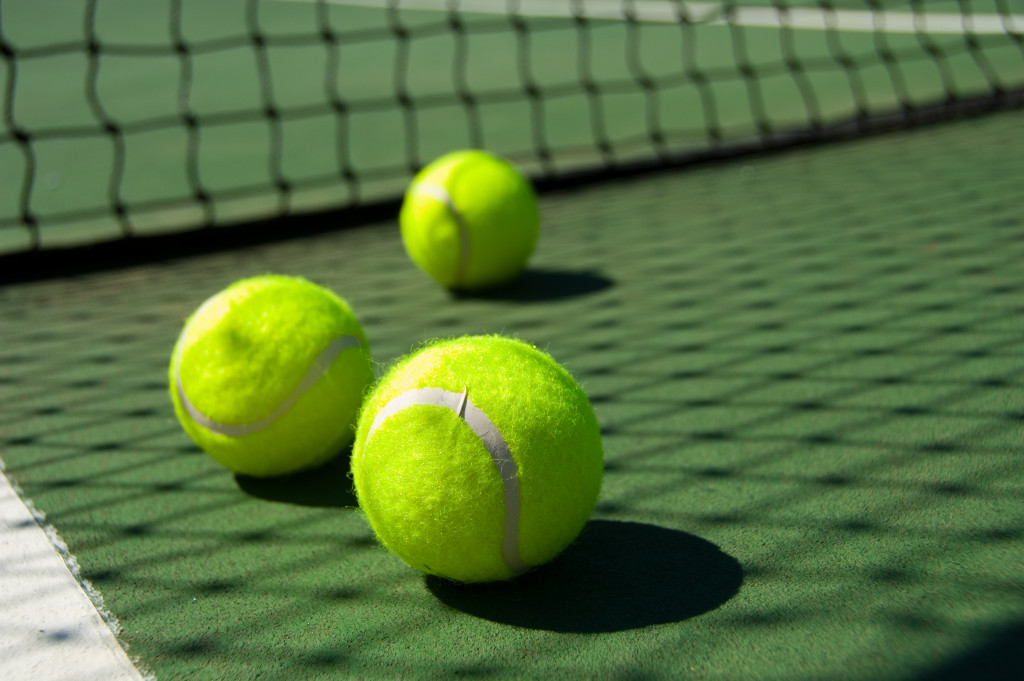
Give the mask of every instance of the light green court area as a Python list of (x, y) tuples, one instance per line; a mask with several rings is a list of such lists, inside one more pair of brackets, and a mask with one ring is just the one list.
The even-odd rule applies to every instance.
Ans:
[[(1024, 282), (1020, 179), (1024, 174), (1023, 117), (1018, 111), (843, 143), (635, 177), (541, 196), (543, 231), (536, 255), (523, 279), (488, 296), (452, 298), (407, 261), (394, 218), (319, 236), (0, 288), (0, 453), (8, 474), (53, 524), (124, 629), (121, 641), (157, 679), (305, 681), (315, 679), (595, 679), (615, 681), (698, 679), (900, 681), (1020, 679), (1024, 602)], [(177, 424), (168, 395), (167, 364), (185, 317), (208, 296), (236, 279), (272, 271), (305, 276), (346, 296), (366, 330), (378, 372), (426, 338), (498, 332), (530, 340), (564, 364), (587, 390), (601, 426), (605, 457), (604, 483), (595, 515), (576, 544), (551, 565), (506, 585), (464, 588), (423, 576), (377, 545), (351, 491), (347, 453), (318, 472), (280, 482), (236, 478), (196, 448)]]
[[(12, 54), (0, 74), (5, 114), (0, 121), (0, 252), (143, 235), (351, 205), (400, 193), (415, 168), (452, 149), (481, 146), (511, 158), (531, 173), (543, 174), (713, 146), (910, 107), (1024, 87), (1024, 52), (1019, 34), (910, 33), (786, 29), (706, 23), (690, 25), (522, 16), (517, 22), (493, 14), (464, 13), (454, 29), (450, 13), (295, 1), (56, 0), (50, 3), (7, 0), (0, 9), (0, 35)], [(1024, 13), (1024, 2), (969, 3), (884, 3), (891, 11), (1011, 16)], [(864, 2), (831, 3), (837, 10), (865, 12)], [(771, 6), (760, 1), (726, 4), (741, 9)], [(24, 213), (41, 224), (37, 232), (22, 225)], [(816, 3), (787, 3), (796, 10)]]

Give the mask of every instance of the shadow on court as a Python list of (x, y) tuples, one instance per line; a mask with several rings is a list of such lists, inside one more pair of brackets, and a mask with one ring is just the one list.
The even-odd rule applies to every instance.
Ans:
[(917, 681), (954, 681), (962, 679), (971, 679), (975, 681), (999, 681), (1024, 678), (1024, 653), (1021, 645), (1024, 640), (1024, 619), (1019, 619), (991, 632), (987, 640), (979, 646), (960, 656), (944, 662), (917, 678)]
[(484, 619), (525, 628), (562, 632), (593, 633), (620, 631), (685, 620), (718, 608), (738, 592), (744, 577), (739, 562), (708, 541), (687, 533), (640, 523), (599, 520), (591, 521), (580, 538), (554, 562), (520, 578), (504, 583), (481, 585), (462, 585), (432, 576), (425, 578), (428, 589), (447, 606)]
[(316, 507), (356, 507), (357, 503), (349, 473), (349, 454), (347, 450), (321, 467), (289, 476), (276, 478), (259, 478), (236, 474), (235, 482), (242, 491), (252, 496), (269, 501)]
[(600, 274), (591, 272), (575, 272), (529, 268), (516, 279), (503, 286), (476, 292), (459, 292), (454, 294), (457, 299), (523, 303), (547, 301), (579, 297), (596, 293), (614, 285), (612, 280)]

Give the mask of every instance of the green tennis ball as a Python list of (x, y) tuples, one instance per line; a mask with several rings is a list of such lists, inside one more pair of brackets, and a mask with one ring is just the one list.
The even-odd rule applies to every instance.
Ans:
[(468, 150), (450, 153), (435, 160), (415, 176), (406, 193), (400, 213), (401, 232), (407, 253), (420, 268), (444, 286), (453, 290), (471, 290), (487, 288), (510, 281), (522, 272), (533, 251), (538, 237), (539, 219), (536, 197), (530, 181), (508, 162), (484, 151)]
[(240, 280), (204, 302), (187, 321), (174, 348), (169, 371), (171, 397), (180, 423), (191, 438), (214, 459), (236, 473), (262, 477), (283, 475), (319, 465), (337, 454), (352, 441), (354, 423), (364, 392), (373, 379), (367, 339), (347, 303), (330, 291), (301, 278), (269, 275)]
[(358, 501), (381, 543), (414, 568), (458, 582), (485, 582), (509, 579), (553, 559), (577, 537), (591, 515), (601, 488), (603, 457), (599, 427), (586, 394), (568, 373), (546, 354), (521, 341), (497, 336), (476, 336), (436, 342), (399, 361), (368, 395), (357, 426), (351, 465)]

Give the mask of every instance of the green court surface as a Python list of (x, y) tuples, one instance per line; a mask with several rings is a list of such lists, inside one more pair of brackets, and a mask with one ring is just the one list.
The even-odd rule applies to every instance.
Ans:
[[(0, 454), (12, 479), (55, 526), (123, 629), (122, 643), (156, 679), (707, 679), (992, 680), (1024, 677), (1024, 267), (1021, 179), (1024, 175), (1024, 116), (1017, 111), (912, 130), (612, 181), (542, 194), (543, 233), (531, 267), (520, 281), (485, 297), (452, 297), (407, 262), (394, 218), (305, 237), (0, 287)], [(197, 449), (177, 425), (167, 392), (167, 362), (184, 318), (205, 298), (236, 278), (272, 271), (306, 276), (345, 295), (364, 324), (379, 370), (428, 337), (501, 332), (534, 342), (572, 370), (589, 393), (602, 427), (607, 472), (598, 508), (580, 540), (555, 562), (508, 584), (465, 587), (422, 576), (376, 544), (352, 494), (345, 455), (316, 473), (276, 482), (236, 478)]]

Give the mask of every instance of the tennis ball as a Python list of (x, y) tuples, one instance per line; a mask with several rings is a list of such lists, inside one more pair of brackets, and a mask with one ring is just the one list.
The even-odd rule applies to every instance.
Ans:
[(171, 396), (178, 419), (189, 436), (216, 461), (237, 473), (261, 477), (283, 475), (319, 465), (340, 452), (353, 439), (353, 426), (363, 394), (373, 377), (367, 340), (350, 307), (337, 295), (304, 279), (268, 274), (239, 281), (205, 301), (187, 321), (174, 348), (169, 371)]
[(359, 503), (381, 543), (415, 569), (459, 582), (503, 581), (552, 560), (575, 539), (590, 517), (599, 494), (604, 466), (600, 430), (587, 396), (574, 379), (547, 354), (523, 342), (499, 336), (472, 336), (433, 343), (399, 361), (368, 394), (357, 426), (351, 468)]
[(473, 290), (486, 288), (510, 281), (523, 270), (536, 244), (539, 228), (539, 218), (536, 197), (530, 181), (508, 162), (484, 151), (466, 150), (444, 155), (421, 170), (408, 187), (400, 213), (400, 224), (404, 245), (409, 256), (421, 269), (447, 288), (454, 290)]

